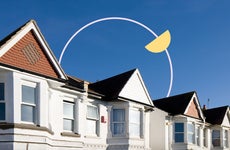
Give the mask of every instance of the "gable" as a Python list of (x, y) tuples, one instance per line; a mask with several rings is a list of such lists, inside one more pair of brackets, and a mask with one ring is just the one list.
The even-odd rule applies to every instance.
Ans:
[(57, 73), (54, 69), (49, 61), (47, 56), (44, 53), (42, 48), (36, 39), (35, 36), (32, 31), (30, 31), (12, 47), (0, 58), (0, 62), (4, 64), (5, 64), (29, 71), (47, 76), (54, 78), (58, 78), (58, 74)]
[(122, 97), (130, 99), (138, 102), (143, 103), (150, 105), (153, 105), (150, 97), (147, 90), (141, 77), (137, 69), (135, 72), (128, 81), (123, 88), (119, 94), (120, 97)]
[(11, 68), (21, 70), (27, 72), (32, 73), (43, 76), (53, 78), (59, 78), (66, 79), (66, 76), (64, 72), (58, 63), (56, 59), (49, 48), (49, 47), (37, 26), (35, 21), (31, 20), (23, 26), (11, 34), (6, 38), (8, 40), (2, 40), (5, 41), (1, 43), (0, 48), (0, 62), (1, 64)]
[(222, 124), (223, 126), (230, 127), (230, 113), (229, 115), (230, 112), (227, 112), (224, 117)]
[(200, 111), (198, 104), (196, 102), (195, 96), (190, 102), (185, 113), (185, 115), (190, 116), (196, 118), (201, 118)]

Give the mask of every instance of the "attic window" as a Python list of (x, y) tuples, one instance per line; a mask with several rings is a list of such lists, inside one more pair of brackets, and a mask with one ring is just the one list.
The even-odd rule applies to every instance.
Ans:
[(33, 43), (30, 43), (26, 45), (22, 50), (23, 53), (29, 62), (29, 63), (33, 65), (37, 62), (38, 62), (41, 57), (41, 56)]

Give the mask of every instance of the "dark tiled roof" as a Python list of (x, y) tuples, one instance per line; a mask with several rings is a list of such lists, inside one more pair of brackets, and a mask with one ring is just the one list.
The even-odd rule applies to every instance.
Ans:
[(107, 100), (109, 99), (113, 99), (117, 98), (122, 89), (125, 85), (136, 69), (134, 69), (129, 71), (128, 71), (124, 73), (111, 77), (97, 82), (90, 84), (89, 85), (89, 89), (91, 90), (99, 93), (105, 95), (105, 99)]
[(66, 82), (66, 87), (80, 89), (84, 90), (84, 81), (78, 78), (71, 76), (68, 75), (67, 78), (68, 76), (67, 84)]
[(213, 124), (213, 125), (218, 124), (216, 125), (221, 125), (222, 123), (227, 110), (228, 110), (229, 106), (224, 106), (216, 108), (215, 108), (204, 110), (203, 111), (204, 115), (206, 118), (206, 122)]
[(190, 92), (182, 94), (169, 97), (161, 99), (155, 100), (153, 102), (154, 106), (162, 110), (167, 112), (172, 115), (184, 114), (185, 111), (191, 99), (195, 92), (193, 91), (191, 92)]

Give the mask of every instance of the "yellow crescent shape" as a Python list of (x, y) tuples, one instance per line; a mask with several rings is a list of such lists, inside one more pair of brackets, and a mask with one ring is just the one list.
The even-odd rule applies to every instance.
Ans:
[(155, 39), (145, 46), (145, 48), (149, 51), (154, 53), (158, 53), (162, 52), (167, 49), (171, 41), (171, 36), (169, 30), (167, 30)]

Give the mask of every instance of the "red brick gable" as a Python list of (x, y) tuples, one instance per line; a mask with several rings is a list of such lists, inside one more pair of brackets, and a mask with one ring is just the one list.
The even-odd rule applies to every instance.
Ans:
[(39, 43), (36, 37), (31, 30), (23, 37), (0, 58), (0, 63), (1, 63), (14, 67), (22, 69), (39, 74), (50, 77), (54, 78), (58, 78), (59, 77), (57, 72), (54, 68), (54, 67), (45, 53), (43, 49)]
[(189, 106), (188, 110), (186, 114), (186, 115), (196, 118), (201, 118), (199, 114), (198, 105), (197, 107), (196, 102), (194, 98), (190, 103)]

